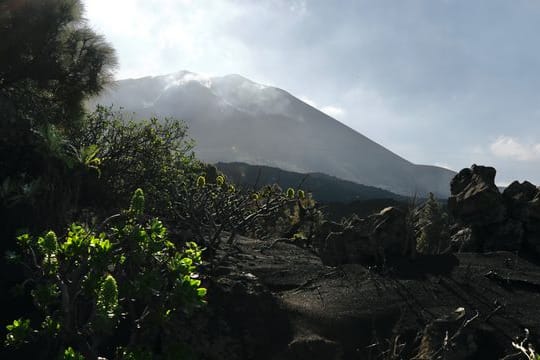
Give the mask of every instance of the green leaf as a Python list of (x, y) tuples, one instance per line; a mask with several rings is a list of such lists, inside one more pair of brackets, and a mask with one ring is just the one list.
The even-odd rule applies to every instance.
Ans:
[(6, 334), (5, 345), (10, 346), (17, 347), (27, 342), (32, 330), (30, 326), (30, 319), (24, 319), (20, 318), (13, 321), (12, 324), (6, 326), (8, 333)]
[(44, 237), (42, 237), (38, 238), (38, 245), (40, 245), (45, 251), (45, 253), (49, 254), (54, 253), (57, 249), (58, 245), (57, 238), (56, 234), (52, 231), (48, 231)]
[(68, 347), (68, 348), (64, 350), (62, 359), (65, 360), (85, 360), (83, 355), (75, 351), (72, 347)]

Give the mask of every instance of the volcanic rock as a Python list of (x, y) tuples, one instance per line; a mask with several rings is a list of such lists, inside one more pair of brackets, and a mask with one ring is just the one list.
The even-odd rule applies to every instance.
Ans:
[(514, 181), (507, 187), (505, 189), (502, 194), (503, 200), (508, 211), (508, 216), (517, 219), (525, 219), (528, 215), (528, 202), (532, 201), (538, 191), (536, 186), (527, 181), (522, 182)]
[(489, 167), (474, 165), (469, 169), (463, 169), (451, 180), (451, 195), (448, 201), (448, 208), (453, 217), (467, 224), (474, 225), (486, 225), (502, 221), (505, 215), (505, 210), (500, 192), (494, 182), (496, 171), (493, 167)]
[(414, 256), (416, 244), (411, 244), (407, 235), (405, 212), (397, 207), (389, 207), (384, 209), (379, 213), (364, 219), (355, 218), (348, 224), (336, 225), (325, 225), (324, 229), (329, 232), (322, 232), (320, 236), (324, 238), (320, 250), (320, 254), (325, 264), (334, 265), (353, 263), (381, 263), (394, 257), (407, 256)]
[[(263, 359), (274, 360), (319, 359), (375, 359), (397, 347), (400, 352), (399, 358), (409, 359), (438, 351), (448, 338), (448, 346), (440, 354), (449, 359), (498, 359), (515, 352), (510, 341), (529, 328), (532, 343), (540, 341), (540, 267), (509, 252), (452, 254), (424, 256), (399, 263), (388, 264), (384, 274), (358, 264), (347, 264), (334, 267), (324, 265), (319, 257), (308, 250), (286, 242), (269, 243), (265, 241), (239, 237), (227, 260), (222, 265), (221, 275), (214, 277), (210, 286), (206, 322), (198, 318), (196, 323), (205, 325), (195, 331), (189, 341), (195, 352), (204, 351), (202, 359)], [(192, 341), (198, 341), (198, 347)]]

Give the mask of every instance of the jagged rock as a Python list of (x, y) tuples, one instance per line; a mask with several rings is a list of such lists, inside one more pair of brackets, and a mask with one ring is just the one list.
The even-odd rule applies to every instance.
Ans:
[(527, 216), (524, 222), (525, 234), (525, 240), (531, 248), (540, 254), (540, 190), (537, 191), (534, 198), (527, 203)]
[(515, 219), (525, 220), (528, 215), (528, 202), (534, 199), (535, 196), (538, 191), (535, 185), (527, 181), (522, 182), (514, 181), (503, 191), (502, 196), (509, 216)]
[(515, 251), (521, 248), (526, 232), (526, 228), (524, 224), (527, 220), (531, 201), (537, 191), (536, 187), (528, 182), (513, 182), (501, 195), (494, 182), (496, 172), (494, 168), (474, 165), (469, 169), (464, 169), (458, 173), (452, 181), (451, 186), (452, 195), (448, 201), (448, 207), (453, 216), (466, 226), (467, 230), (457, 232), (452, 239), (454, 248), (458, 248), (462, 251), (496, 251), (500, 250)]
[(450, 242), (452, 251), (457, 252), (463, 252), (478, 251), (480, 250), (480, 246), (477, 242), (474, 236), (472, 228), (468, 227), (464, 227), (466, 228), (461, 229), (451, 236)]
[(531, 222), (537, 221), (540, 222), (540, 190), (537, 190), (537, 191), (533, 199), (528, 202), (527, 207), (528, 211), (527, 212), (528, 217), (528, 221)]
[(512, 219), (508, 219), (502, 222), (491, 224), (487, 226), (480, 226), (466, 227), (461, 229), (451, 236), (451, 249), (456, 252), (478, 252), (499, 251), (503, 250), (508, 251), (515, 251), (521, 248), (524, 237), (524, 230), (523, 223), (518, 220)]
[(521, 183), (518, 181), (513, 181), (509, 186), (505, 188), (502, 194), (505, 200), (510, 199), (516, 201), (521, 201), (526, 202), (532, 200), (538, 192), (537, 187), (533, 184), (527, 181)]
[(474, 165), (469, 169), (463, 169), (451, 180), (451, 195), (448, 201), (448, 206), (449, 210), (454, 217), (466, 224), (473, 225), (486, 225), (502, 221), (505, 215), (505, 210), (500, 192), (494, 182), (496, 170), (491, 167)]
[(393, 207), (388, 207), (380, 212), (365, 219), (353, 219), (349, 224), (336, 227), (326, 235), (325, 240), (320, 250), (321, 257), (326, 264), (335, 265), (349, 263), (381, 262), (390, 257), (399, 256), (415, 256), (416, 243), (411, 244), (407, 232), (404, 210)]

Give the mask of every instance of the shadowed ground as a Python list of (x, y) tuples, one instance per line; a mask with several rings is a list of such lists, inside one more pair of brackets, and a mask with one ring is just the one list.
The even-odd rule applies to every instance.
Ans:
[[(209, 303), (218, 308), (211, 311), (215, 317), (224, 317), (231, 335), (228, 358), (250, 359), (376, 359), (376, 354), (389, 349), (388, 343), (402, 344), (401, 358), (410, 358), (420, 351), (437, 351), (442, 345), (446, 332), (456, 347), (448, 346), (447, 359), (501, 358), (504, 354), (515, 353), (510, 343), (528, 327), (535, 342), (540, 330), (540, 268), (512, 253), (500, 252), (482, 254), (470, 253), (424, 257), (387, 266), (383, 269), (371, 269), (358, 264), (348, 264), (337, 267), (326, 267), (317, 256), (310, 251), (285, 242), (273, 243), (239, 237), (235, 251), (220, 267), (209, 293), (214, 294)], [(459, 317), (454, 311), (460, 307), (465, 308)], [(473, 319), (453, 338), (468, 319)], [(213, 359), (216, 354), (209, 351), (206, 356)], [(427, 324), (435, 324), (428, 330), (424, 330)]]

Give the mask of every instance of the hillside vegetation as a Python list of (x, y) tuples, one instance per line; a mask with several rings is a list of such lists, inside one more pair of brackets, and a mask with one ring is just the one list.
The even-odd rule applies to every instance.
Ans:
[(277, 184), (283, 188), (294, 188), (301, 187), (312, 194), (315, 200), (321, 203), (337, 202), (346, 203), (354, 201), (361, 201), (377, 199), (391, 199), (399, 201), (405, 201), (405, 197), (371, 186), (362, 185), (349, 181), (342, 180), (332, 176), (320, 173), (308, 173), (306, 174), (288, 171), (273, 167), (256, 165), (252, 165), (244, 163), (227, 163), (219, 162), (214, 165), (234, 182), (243, 187), (254, 187), (265, 185)]

